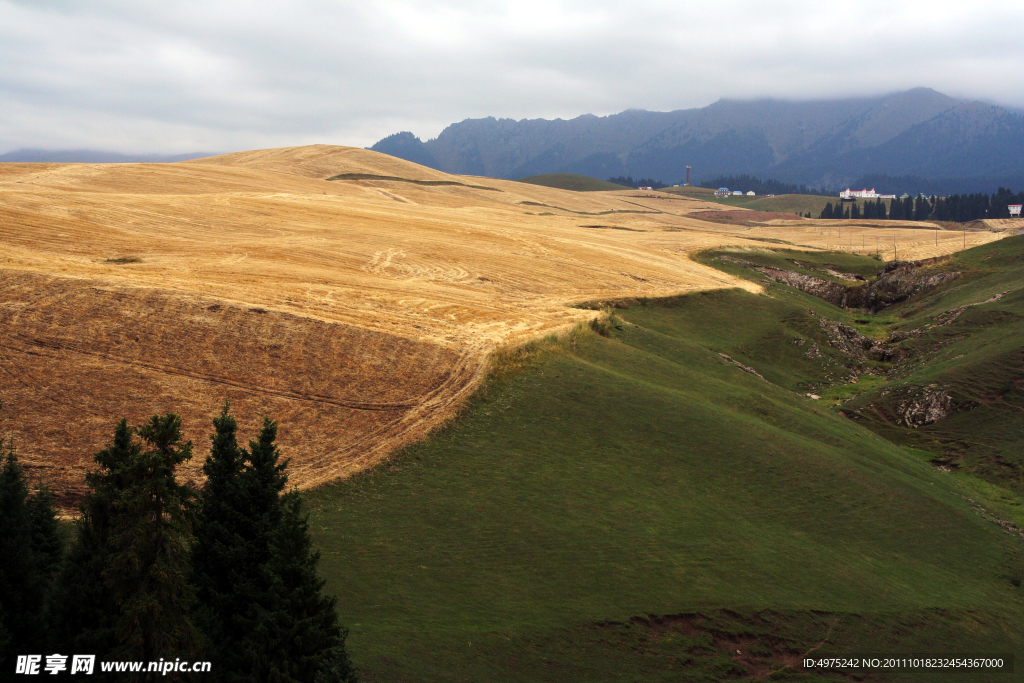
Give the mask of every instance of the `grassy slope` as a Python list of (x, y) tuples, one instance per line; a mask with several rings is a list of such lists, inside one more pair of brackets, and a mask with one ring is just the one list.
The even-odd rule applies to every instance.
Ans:
[(809, 211), (813, 218), (817, 218), (827, 203), (831, 202), (834, 206), (838, 201), (838, 197), (830, 197), (810, 195), (800, 195), (790, 194), (771, 197), (759, 196), (731, 196), (723, 198), (714, 198), (714, 190), (703, 188), (676, 188), (672, 187), (661, 191), (693, 196), (729, 206), (767, 212), (792, 213), (798, 213), (802, 215)]
[[(885, 651), (982, 651), (1022, 649), (1022, 594), (1008, 579), (1021, 566), (1020, 544), (974, 513), (959, 495), (980, 496), (973, 490), (819, 404), (727, 364), (714, 352), (762, 348), (773, 362), (743, 357), (780, 383), (819, 379), (814, 368), (801, 367), (784, 330), (807, 303), (731, 291), (680, 297), (666, 306), (640, 306), (620, 313), (629, 322), (610, 339), (584, 334), (571, 351), (550, 353), (520, 374), (497, 383), (454, 427), (399, 456), (390, 467), (310, 493), (314, 527), (330, 589), (339, 594), (339, 610), (352, 629), (351, 650), (371, 680), (447, 681), (462, 680), (672, 680), (729, 675), (732, 647), (741, 643), (749, 658), (734, 657), (749, 673), (781, 664), (829, 636), (821, 651), (857, 647)], [(704, 616), (652, 621), (629, 618), (695, 612)], [(717, 626), (694, 630), (693, 619), (718, 620)]]
[[(901, 345), (920, 359), (900, 374), (897, 381), (888, 386), (885, 395), (880, 389), (862, 395), (845, 407), (872, 429), (931, 458), (1019, 491), (1024, 490), (1024, 284), (1024, 237), (1018, 236), (963, 252), (940, 267), (963, 272), (963, 277), (893, 310), (897, 330), (914, 330), (936, 323), (937, 316), (961, 306), (970, 305), (952, 324), (935, 327)], [(912, 429), (895, 425), (894, 406), (907, 390), (932, 385), (948, 390), (961, 409), (935, 423)], [(974, 306), (1001, 294), (1005, 294), (1001, 300)]]
[(519, 182), (575, 191), (610, 191), (630, 189), (607, 181), (576, 174), (544, 174), (520, 179)]
[[(1018, 492), (1024, 490), (1024, 350), (1021, 345), (1024, 327), (1024, 237), (1014, 237), (968, 250), (928, 268), (935, 271), (956, 270), (962, 277), (875, 315), (843, 311), (787, 287), (774, 287), (775, 299), (805, 303), (820, 314), (857, 327), (870, 336), (884, 340), (893, 331), (923, 330), (923, 334), (895, 345), (896, 352), (905, 354), (890, 377), (864, 377), (859, 385), (838, 385), (825, 392), (829, 398), (853, 399), (841, 406), (845, 413), (884, 437), (906, 447), (921, 457)], [(860, 257), (780, 251), (744, 255), (747, 260), (825, 277), (822, 272), (799, 267), (796, 260), (869, 276), (880, 270), (878, 264)], [(901, 425), (897, 405), (919, 394), (923, 386), (948, 390), (960, 409), (935, 423), (912, 428)], [(751, 355), (742, 348), (733, 349), (740, 359), (746, 358), (776, 382), (793, 389), (803, 389), (794, 380), (800, 379), (799, 362), (778, 372), (765, 362), (775, 346), (767, 337), (750, 346)], [(705, 262), (742, 277), (758, 279), (762, 276), (710, 254), (703, 256)], [(963, 306), (969, 306), (949, 325), (937, 325), (943, 314)], [(1024, 511), (1009, 510), (1005, 512), (1024, 527)], [(973, 306), (999, 295), (1005, 295), (1000, 300)], [(868, 363), (887, 371), (891, 364)], [(832, 377), (840, 375), (841, 358)], [(715, 329), (729, 322), (719, 321)], [(733, 333), (742, 337), (741, 328)]]

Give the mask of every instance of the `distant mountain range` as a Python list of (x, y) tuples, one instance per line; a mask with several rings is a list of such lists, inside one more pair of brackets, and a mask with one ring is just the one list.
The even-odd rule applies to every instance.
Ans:
[(213, 156), (217, 153), (200, 152), (175, 155), (145, 154), (130, 155), (92, 150), (60, 150), (20, 149), (0, 155), (0, 162), (47, 163), (167, 163)]
[(672, 184), (686, 177), (686, 165), (692, 166), (691, 183), (724, 175), (747, 174), (797, 184), (834, 189), (874, 182), (880, 191), (992, 192), (1000, 185), (1024, 188), (1024, 116), (1018, 111), (982, 103), (955, 99), (925, 87), (880, 97), (813, 101), (756, 100), (748, 101), (721, 100), (704, 108), (662, 112), (631, 110), (604, 117), (585, 115), (569, 120), (470, 119), (450, 125), (436, 138), (424, 142), (409, 132), (396, 133), (377, 142), (370, 149), (452, 173), (516, 179), (546, 173), (576, 173), (603, 179), (615, 176), (650, 177)]

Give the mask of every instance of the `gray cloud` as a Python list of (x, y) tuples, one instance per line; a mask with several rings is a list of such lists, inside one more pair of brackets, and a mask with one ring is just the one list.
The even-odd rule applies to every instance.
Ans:
[(926, 85), (951, 95), (1024, 106), (1024, 41), (1020, 37), (1024, 8), (1019, 2), (944, 3), (914, 2), (865, 2), (832, 6), (816, 2), (759, 3), (742, 0), (712, 3), (649, 2), (411, 2), (396, 0), (369, 3), (316, 1), (260, 2), (166, 0), (162, 2), (0, 2), (0, 152), (20, 147), (97, 148), (127, 152), (223, 151), (319, 142), (365, 146), (390, 133), (405, 129), (429, 139), (449, 123), (471, 117), (568, 118), (584, 113), (609, 114), (631, 107), (662, 110), (704, 106), (719, 98), (773, 97), (799, 99), (876, 94)]

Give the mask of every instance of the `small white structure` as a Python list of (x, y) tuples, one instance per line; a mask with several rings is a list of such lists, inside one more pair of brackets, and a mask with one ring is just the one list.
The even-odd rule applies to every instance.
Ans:
[(879, 196), (873, 187), (871, 190), (863, 189), (860, 191), (852, 191), (849, 187), (845, 190), (840, 192), (839, 195), (842, 200), (854, 200), (858, 198), (862, 198), (866, 199), (869, 198), (873, 199)]
[(1020, 204), (1017, 204), (1008, 206), (1009, 212), (1011, 217), (1020, 217), (1021, 213), (1022, 205)]
[(642, 186), (637, 189), (641, 190), (652, 190), (655, 188), (648, 186)]
[(735, 196), (742, 196), (743, 194), (743, 192), (738, 190), (734, 190), (732, 194)]
[(725, 187), (721, 187), (715, 192), (715, 196), (720, 198), (725, 197), (730, 195), (729, 189)]
[(756, 196), (755, 192), (751, 190), (746, 193), (747, 196)]

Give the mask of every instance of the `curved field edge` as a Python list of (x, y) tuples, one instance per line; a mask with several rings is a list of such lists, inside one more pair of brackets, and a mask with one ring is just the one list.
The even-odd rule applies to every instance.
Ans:
[[(491, 380), (457, 421), (373, 471), (309, 492), (313, 527), (329, 589), (337, 593), (342, 620), (352, 628), (351, 650), (370, 680), (702, 680), (792, 673), (792, 657), (816, 646), (820, 652), (864, 651), (1019, 651), (1024, 641), (1022, 591), (1012, 582), (1024, 565), (1021, 544), (972, 509), (965, 497), (976, 491), (805, 397), (744, 372), (686, 333), (645, 319), (651, 308), (622, 309), (597, 329), (579, 328), (569, 340), (541, 342), (505, 358), (510, 371)], [(703, 305), (746, 312), (767, 298), (730, 290), (691, 296)]]
[(475, 348), (458, 351), (352, 326), (200, 296), (73, 278), (62, 278), (0, 269), (0, 362), (3, 432), (13, 436), (30, 477), (47, 481), (65, 510), (72, 511), (85, 487), (84, 472), (94, 466), (92, 455), (106, 445), (118, 417), (137, 425), (151, 415), (170, 411), (180, 414), (197, 453), (181, 470), (185, 480), (199, 481), (212, 419), (227, 399), (247, 438), (267, 414), (281, 423), (281, 445), (290, 456), (290, 482), (305, 489), (373, 465), (395, 449), (420, 439), (453, 415), (482, 378), (486, 355)]

